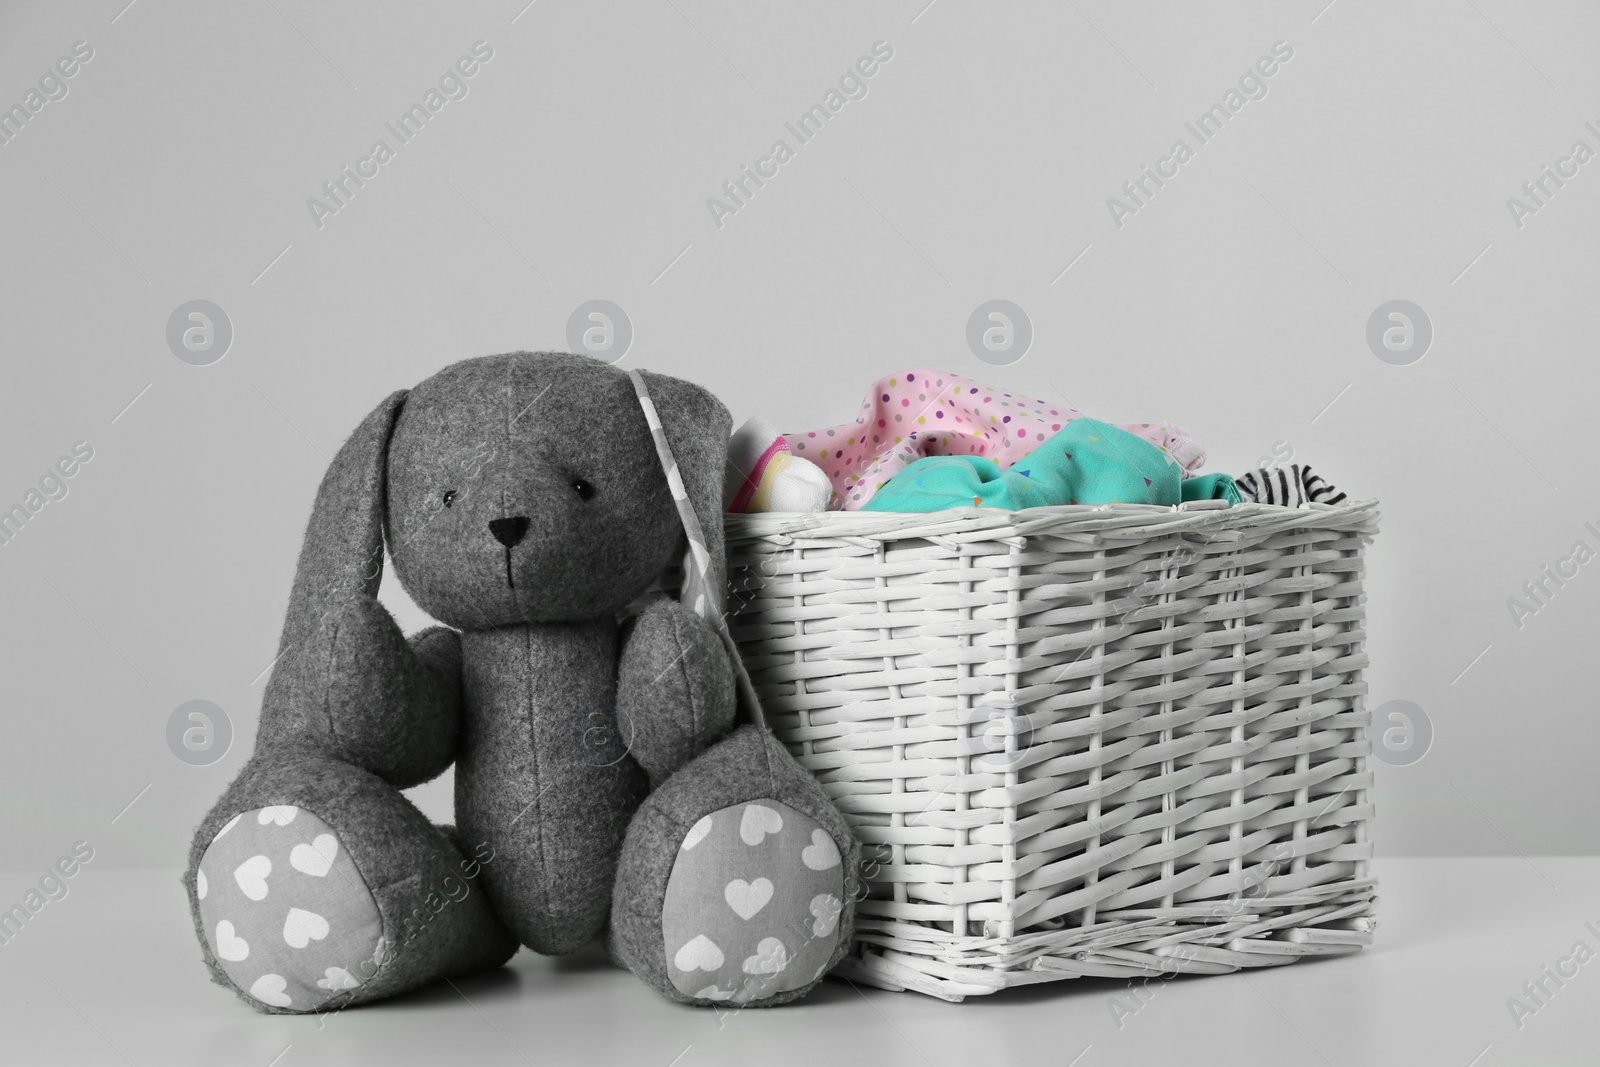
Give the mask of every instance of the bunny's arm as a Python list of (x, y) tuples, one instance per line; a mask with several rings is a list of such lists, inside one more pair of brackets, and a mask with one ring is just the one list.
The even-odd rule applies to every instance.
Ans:
[(721, 639), (707, 622), (675, 602), (662, 600), (639, 615), (625, 637), (618, 666), (617, 701), (619, 732), (631, 756), (648, 773), (653, 788), (728, 731), (734, 719), (734, 673)]
[(406, 638), (385, 609), (375, 599), (355, 598), (326, 615), (321, 625), (292, 639), (274, 669), (264, 703), (262, 728), (266, 739), (299, 738), (321, 751), (376, 774), (400, 789), (431, 780), (449, 766), (455, 757), (462, 703), (460, 636), (453, 630), (435, 626)]
[(406, 788), (432, 779), (449, 767), (455, 757), (461, 711), (461, 645), (458, 633), (445, 627), (430, 627), (406, 639), (381, 605), (367, 601), (358, 612), (347, 613), (332, 638), (328, 694), (322, 726), (341, 758), (372, 771), (398, 788)]

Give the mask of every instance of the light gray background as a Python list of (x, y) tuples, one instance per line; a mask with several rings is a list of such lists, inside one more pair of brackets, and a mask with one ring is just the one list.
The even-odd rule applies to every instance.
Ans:
[[(0, 899), (9, 902), (77, 838), (93, 842), (97, 867), (179, 867), (193, 825), (247, 756), (309, 503), (328, 456), (380, 396), (467, 355), (563, 345), (568, 313), (594, 297), (625, 307), (637, 333), (626, 363), (705, 381), (740, 419), (759, 412), (788, 430), (843, 421), (879, 374), (926, 364), (1072, 403), (1109, 421), (1170, 419), (1208, 445), (1215, 469), (1243, 471), (1282, 441), (1354, 494), (1381, 498), (1386, 522), (1370, 561), (1371, 701), (1414, 700), (1435, 723), (1433, 750), (1414, 767), (1379, 767), (1380, 854), (1596, 853), (1593, 664), (1600, 562), (1591, 563), (1519, 631), (1505, 603), (1600, 519), (1593, 451), (1595, 244), (1600, 162), (1593, 162), (1518, 230), (1505, 201), (1600, 122), (1600, 8), (1492, 1), (1174, 4), (740, 4), (685, 0), (421, 5), (108, 1), (6, 6), (0, 14), (0, 103), (10, 104), (79, 39), (94, 57), (0, 154), (4, 389), (0, 393), (0, 508), (18, 501), (56, 458), (85, 438), (95, 457), (0, 555), (4, 729), (0, 758)], [(453, 103), (319, 231), (304, 204), (480, 38), (496, 53)], [(856, 100), (719, 231), (705, 202), (769, 145), (879, 39), (895, 52)], [(1138, 215), (1114, 227), (1105, 203), (1281, 39), (1295, 57)], [(966, 316), (991, 297), (1016, 301), (1033, 319), (1033, 350), (1013, 367), (985, 367), (965, 347)], [(167, 716), (193, 698), (216, 700), (234, 720), (234, 748), (212, 767), (192, 768), (167, 751)], [(221, 304), (236, 330), (231, 352), (208, 368), (182, 364), (164, 343), (168, 314), (195, 297)], [(1363, 338), (1369, 313), (1394, 297), (1421, 304), (1437, 334), (1424, 360), (1401, 368), (1378, 361)], [(447, 782), (420, 791), (430, 814), (448, 817)], [(384, 595), (410, 627), (423, 621), (388, 581)]]

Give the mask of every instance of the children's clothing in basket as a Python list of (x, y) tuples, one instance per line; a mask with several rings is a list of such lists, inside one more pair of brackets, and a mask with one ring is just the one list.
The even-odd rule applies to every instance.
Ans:
[(755, 513), (772, 511), (811, 512), (826, 510), (832, 490), (827, 478), (819, 468), (795, 455), (784, 438), (764, 419), (754, 416), (736, 431), (729, 442), (723, 506), (726, 511)]
[(1237, 503), (1238, 496), (1226, 474), (1185, 480), (1177, 462), (1150, 441), (1098, 420), (1080, 416), (1006, 470), (987, 457), (966, 455), (924, 457), (911, 463), (874, 494), (860, 510), (922, 512), (954, 507), (985, 506), (1012, 509), (1059, 505), (1124, 503), (1174, 505), (1185, 499), (1223, 498)]
[(1314, 472), (1310, 465), (1296, 463), (1285, 467), (1261, 468), (1241, 476), (1236, 481), (1239, 492), (1246, 501), (1295, 507), (1307, 502), (1336, 504), (1347, 500), (1346, 494)]
[[(1084, 415), (1064, 402), (1049, 402), (997, 389), (959, 375), (918, 368), (881, 378), (866, 397), (855, 421), (828, 428), (784, 435), (795, 455), (815, 463), (827, 476), (834, 490), (828, 507), (833, 510), (861, 510), (889, 480), (923, 457), (934, 456), (984, 457), (998, 468), (1009, 467)], [(1121, 429), (1145, 441), (1175, 463), (1181, 478), (1204, 465), (1205, 453), (1181, 428), (1165, 423), (1122, 423)]]

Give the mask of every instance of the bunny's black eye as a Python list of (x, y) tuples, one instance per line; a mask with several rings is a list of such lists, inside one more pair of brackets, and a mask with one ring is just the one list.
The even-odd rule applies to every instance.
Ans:
[(452, 489), (444, 492), (442, 499), (443, 506), (447, 508), (452, 506), (453, 502), (457, 495), (456, 490)]
[(595, 489), (592, 484), (582, 479), (578, 479), (571, 482), (571, 487), (581, 499), (587, 500), (593, 497), (595, 493)]

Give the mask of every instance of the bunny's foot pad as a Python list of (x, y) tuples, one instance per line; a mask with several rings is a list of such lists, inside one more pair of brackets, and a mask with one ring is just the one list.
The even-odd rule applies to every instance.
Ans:
[(677, 992), (700, 1002), (753, 1003), (810, 986), (820, 979), (840, 942), (839, 922), (844, 900), (844, 874), (840, 849), (818, 822), (777, 800), (761, 799), (722, 808), (697, 821), (683, 837), (666, 886), (661, 922), (668, 976)]
[(383, 921), (376, 901), (332, 827), (310, 811), (280, 804), (239, 813), (216, 834), (199, 863), (195, 889), (207, 942), (227, 977), (256, 1004), (270, 1011), (312, 1011), (376, 976), (384, 960)]

